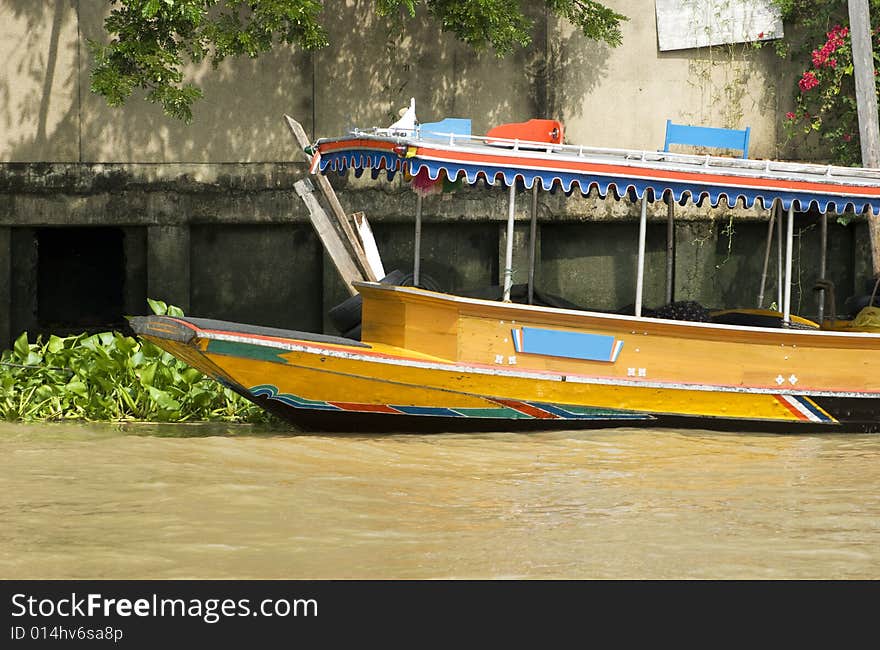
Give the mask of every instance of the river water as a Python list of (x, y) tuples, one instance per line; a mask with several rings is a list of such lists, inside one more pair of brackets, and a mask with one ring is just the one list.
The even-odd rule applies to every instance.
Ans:
[(766, 435), (626, 429), (584, 432), (472, 435), (299, 435), (284, 429), (269, 430), (240, 425), (5, 424), (0, 424), (0, 579), (223, 579), (227, 578), (330, 579), (367, 578), (801, 579), (880, 578), (880, 435)]

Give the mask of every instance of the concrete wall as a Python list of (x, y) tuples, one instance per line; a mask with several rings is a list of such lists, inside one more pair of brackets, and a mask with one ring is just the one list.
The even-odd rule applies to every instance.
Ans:
[(585, 40), (569, 23), (551, 21), (550, 39), (547, 57), (549, 72), (547, 105), (550, 115), (560, 115), (569, 141), (596, 145), (653, 150), (664, 146), (666, 119), (681, 123), (740, 129), (751, 127), (750, 158), (776, 158), (780, 126), (777, 87), (792, 85), (791, 79), (783, 81), (777, 58), (769, 48), (758, 50), (750, 44), (737, 44), (660, 53), (658, 46), (654, 3), (649, 0), (606, 0), (604, 4), (631, 18), (623, 26), (623, 44), (617, 48)]
[[(313, 137), (339, 135), (352, 126), (386, 126), (414, 96), (421, 121), (470, 116), (478, 133), (502, 122), (539, 117), (562, 118), (568, 142), (652, 149), (661, 147), (666, 119), (724, 127), (752, 126), (752, 157), (777, 156), (780, 121), (795, 80), (768, 53), (744, 46), (658, 53), (653, 3), (646, 0), (606, 0), (629, 17), (620, 49), (588, 42), (569, 26), (536, 12), (534, 45), (505, 59), (468, 49), (423, 17), (405, 24), (375, 17), (371, 0), (325, 2), (331, 46), (312, 55), (281, 48), (256, 60), (227, 61), (215, 72), (206, 64), (192, 71), (205, 90), (190, 127), (171, 119), (136, 95), (124, 108), (112, 109), (89, 91), (89, 39), (102, 39), (102, 21), (108, 6), (104, 0), (0, 0), (0, 347), (22, 330), (40, 331), (39, 302), (58, 287), (40, 287), (40, 234), (44, 228), (121, 228), (125, 268), (106, 271), (124, 274), (123, 313), (144, 313), (146, 296), (170, 301), (197, 315), (305, 329), (328, 329), (326, 310), (346, 296), (310, 225), (292, 184), (306, 173), (281, 118), (285, 112), (296, 117)], [(545, 194), (540, 195), (539, 287), (589, 307), (616, 309), (633, 302), (638, 209), (629, 203)], [(694, 299), (711, 306), (752, 306), (757, 293), (767, 221), (761, 210), (681, 210), (676, 228), (676, 299)], [(475, 189), (426, 198), (422, 269), (450, 291), (497, 283), (505, 235), (506, 191)], [(332, 179), (346, 210), (367, 212), (388, 270), (411, 268), (414, 195), (400, 181), (377, 183), (349, 178)], [(839, 301), (860, 289), (869, 254), (856, 225), (832, 227), (832, 277), (840, 283)], [(664, 299), (665, 206), (650, 209), (646, 304), (657, 305)], [(808, 306), (816, 273), (817, 219), (805, 216), (795, 263), (800, 279), (794, 298)], [(514, 282), (527, 280), (526, 226), (531, 197), (518, 196)]]

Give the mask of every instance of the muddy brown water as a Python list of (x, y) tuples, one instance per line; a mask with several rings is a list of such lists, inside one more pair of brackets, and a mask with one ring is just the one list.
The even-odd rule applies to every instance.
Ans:
[(368, 578), (825, 579), (880, 578), (880, 435), (766, 435), (624, 428), (600, 431), (515, 434), (308, 435), (236, 425), (0, 424), (0, 579)]

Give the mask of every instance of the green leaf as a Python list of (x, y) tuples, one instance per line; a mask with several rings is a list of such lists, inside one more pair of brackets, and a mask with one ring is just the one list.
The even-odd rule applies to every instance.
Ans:
[(55, 335), (51, 335), (47, 344), (47, 350), (51, 353), (55, 353), (59, 352), (64, 349), (65, 340)]
[(155, 362), (150, 364), (144, 368), (139, 372), (139, 376), (141, 384), (148, 387), (153, 385), (156, 371), (158, 364)]
[(148, 297), (147, 301), (149, 306), (155, 315), (166, 315), (168, 308), (167, 304), (161, 301), (150, 299)]
[(180, 408), (180, 403), (172, 398), (167, 392), (149, 385), (148, 390), (151, 398), (160, 408), (171, 411), (176, 410)]
[(41, 363), (43, 359), (42, 355), (38, 354), (37, 352), (30, 351), (24, 361), (24, 364), (30, 366), (37, 366)]
[(85, 383), (84, 383), (77, 378), (75, 378), (70, 381), (65, 386), (66, 390), (77, 395), (81, 397), (88, 397), (88, 389)]
[(30, 347), (28, 341), (27, 332), (23, 332), (14, 342), (13, 349), (19, 360), (25, 361), (30, 351)]
[(144, 18), (152, 18), (158, 13), (160, 6), (159, 0), (148, 0), (147, 4), (143, 8), (141, 13)]

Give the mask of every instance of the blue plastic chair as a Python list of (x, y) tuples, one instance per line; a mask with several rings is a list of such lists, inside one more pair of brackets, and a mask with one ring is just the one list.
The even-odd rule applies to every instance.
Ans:
[(676, 124), (667, 119), (666, 128), (666, 137), (663, 151), (668, 152), (671, 144), (675, 144), (726, 149), (741, 151), (743, 160), (748, 158), (748, 150), (750, 134), (750, 126), (742, 130)]

